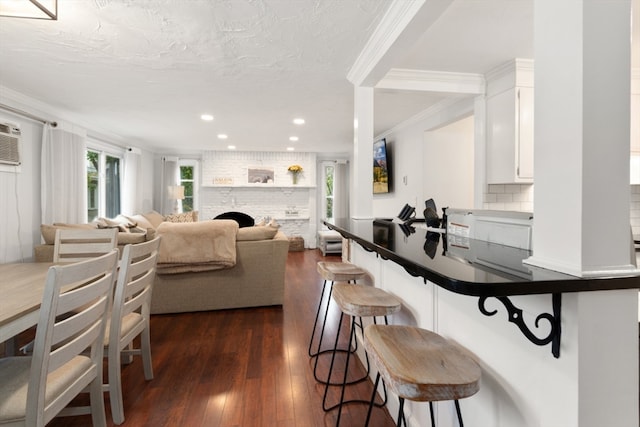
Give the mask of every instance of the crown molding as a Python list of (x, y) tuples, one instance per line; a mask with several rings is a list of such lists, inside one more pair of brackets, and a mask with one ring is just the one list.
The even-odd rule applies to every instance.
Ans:
[(362, 84), (382, 58), (389, 50), (412, 20), (424, 5), (426, 0), (413, 1), (399, 0), (393, 0), (393, 1), (374, 32), (369, 39), (348, 73), (347, 78), (350, 82), (356, 86), (361, 86)]
[(424, 131), (431, 131), (446, 125), (466, 116), (473, 114), (474, 108), (474, 97), (449, 97), (416, 114), (379, 135), (374, 139), (380, 139), (408, 128), (418, 123), (429, 121), (425, 126)]
[(494, 68), (486, 73), (485, 76), (487, 81), (491, 81), (512, 75), (516, 75), (519, 73), (534, 73), (534, 62), (532, 59), (514, 58), (514, 59), (506, 62)]
[(402, 69), (392, 69), (387, 74), (375, 87), (379, 89), (394, 89), (403, 90), (426, 91), (444, 93), (450, 93), (480, 95), (485, 93), (486, 82), (484, 76), (480, 74), (418, 70)]
[(4, 86), (0, 85), (0, 102), (4, 103), (12, 107), (18, 108), (36, 116), (40, 116), (49, 121), (55, 121), (61, 126), (76, 126), (85, 129), (88, 136), (94, 139), (121, 147), (125, 147), (137, 141), (128, 140), (121, 136), (89, 124), (78, 118), (72, 113), (58, 108), (34, 98)]

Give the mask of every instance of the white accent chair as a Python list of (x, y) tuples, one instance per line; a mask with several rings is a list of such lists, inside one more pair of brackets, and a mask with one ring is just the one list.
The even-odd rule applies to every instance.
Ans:
[[(160, 236), (150, 241), (138, 244), (125, 246), (123, 251), (118, 278), (116, 286), (111, 317), (104, 342), (108, 359), (108, 384), (103, 384), (104, 391), (109, 391), (112, 416), (114, 423), (119, 425), (124, 422), (124, 412), (121, 379), (121, 372), (122, 356), (141, 355), (143, 362), (145, 380), (153, 380), (153, 374), (150, 344), (150, 309), (152, 290), (155, 274)], [(133, 339), (140, 335), (140, 349), (132, 348)]]
[[(114, 249), (107, 254), (80, 263), (52, 266), (48, 272), (32, 356), (9, 357), (0, 359), (0, 425), (42, 427), (58, 415), (72, 415), (91, 414), (93, 426), (100, 427), (106, 426), (104, 399), (102, 390), (103, 344), (106, 324), (117, 270), (118, 251)], [(90, 407), (66, 407), (72, 400), (87, 388), (90, 394)]]

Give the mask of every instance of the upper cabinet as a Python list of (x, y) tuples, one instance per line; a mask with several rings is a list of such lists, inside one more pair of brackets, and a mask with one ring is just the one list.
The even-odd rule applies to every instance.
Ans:
[(487, 74), (487, 184), (522, 183), (533, 183), (534, 128), (533, 62), (529, 60), (515, 59)]
[(487, 104), (487, 182), (491, 184), (514, 183), (528, 183), (533, 182), (533, 88), (527, 87), (515, 87), (507, 90), (488, 99)]

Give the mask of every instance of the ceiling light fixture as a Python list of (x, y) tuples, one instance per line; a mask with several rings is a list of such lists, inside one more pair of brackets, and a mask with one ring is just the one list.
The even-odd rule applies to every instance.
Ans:
[(202, 114), (201, 117), (202, 120), (207, 121), (212, 121), (214, 119), (213, 115), (207, 114)]
[(300, 139), (296, 136), (292, 136), (288, 139), (293, 142), (294, 142), (299, 140)]
[(218, 134), (217, 137), (219, 139), (223, 139), (223, 140), (228, 138), (228, 135), (224, 134)]
[(293, 123), (297, 125), (301, 125), (305, 123), (305, 120), (302, 118), (295, 118), (293, 121)]
[(286, 150), (289, 151), (293, 151), (296, 149), (293, 147), (287, 147)]
[(4, 0), (0, 2), (0, 16), (9, 17), (34, 19), (53, 20), (57, 20), (57, 0)]
[(234, 145), (229, 145), (226, 147), (230, 150), (235, 150), (236, 148), (236, 146)]

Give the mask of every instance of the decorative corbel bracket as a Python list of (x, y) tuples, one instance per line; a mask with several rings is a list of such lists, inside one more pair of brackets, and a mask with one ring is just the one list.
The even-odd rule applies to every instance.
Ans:
[[(555, 358), (559, 358), (560, 352), (561, 326), (561, 294), (554, 293), (552, 296), (552, 304), (553, 314), (547, 313), (542, 313), (538, 315), (535, 321), (535, 327), (539, 329), (539, 321), (544, 320), (549, 322), (551, 329), (548, 335), (541, 338), (534, 334), (526, 324), (522, 315), (522, 309), (515, 307), (507, 296), (498, 296), (494, 297), (503, 303), (508, 313), (508, 321), (518, 326), (518, 327), (528, 340), (536, 345), (543, 346), (551, 343), (551, 347), (552, 353)], [(492, 316), (496, 314), (498, 310), (489, 311), (485, 307), (485, 302), (491, 296), (484, 296), (479, 298), (478, 305), (479, 309), (485, 316)]]

